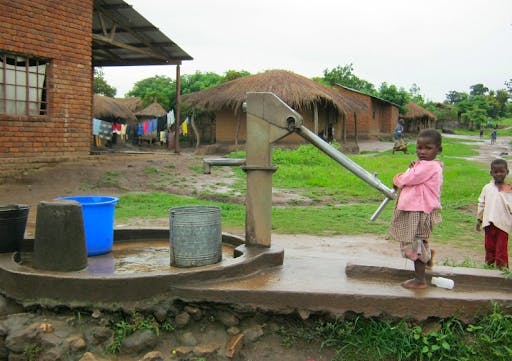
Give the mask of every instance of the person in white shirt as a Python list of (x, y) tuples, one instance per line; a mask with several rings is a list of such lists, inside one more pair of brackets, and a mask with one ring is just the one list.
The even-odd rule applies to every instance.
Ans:
[(503, 159), (496, 159), (491, 162), (490, 176), (494, 177), (492, 181), (484, 186), (478, 199), (477, 218), (476, 230), (480, 231), (483, 227), (484, 231), (485, 263), (489, 265), (494, 265), (499, 268), (508, 268), (509, 264), (508, 259), (508, 240), (512, 225), (512, 185), (508, 184), (505, 180), (509, 172), (507, 161)]

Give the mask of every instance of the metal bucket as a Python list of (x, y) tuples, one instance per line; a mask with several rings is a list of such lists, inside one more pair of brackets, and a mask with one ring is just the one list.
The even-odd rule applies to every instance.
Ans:
[(0, 252), (14, 252), (19, 250), (21, 242), (23, 241), (30, 207), (28, 205), (16, 204), (12, 204), (8, 205), (0, 205)]
[(170, 262), (171, 266), (182, 267), (192, 267), (213, 264), (221, 261), (222, 257), (222, 243), (221, 220), (220, 208), (213, 206), (185, 206), (170, 209)]

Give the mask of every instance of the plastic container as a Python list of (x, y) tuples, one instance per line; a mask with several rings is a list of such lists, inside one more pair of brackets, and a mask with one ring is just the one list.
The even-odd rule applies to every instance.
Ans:
[(452, 289), (453, 289), (454, 285), (454, 281), (450, 279), (441, 277), (432, 277), (431, 283), (436, 286), (441, 288)]
[(71, 196), (56, 198), (59, 200), (70, 200), (78, 202), (82, 205), (82, 211), (86, 244), (87, 254), (89, 256), (101, 255), (111, 251), (113, 246), (114, 222), (115, 205), (119, 202), (119, 198), (107, 196), (94, 196), (87, 195), (83, 196)]
[(201, 266), (220, 262), (222, 258), (222, 246), (221, 215), (220, 208), (212, 206), (185, 206), (170, 209), (170, 262), (172, 266), (181, 267), (188, 267)]
[(22, 240), (23, 241), (30, 207), (28, 205), (18, 204), (11, 204), (7, 205), (0, 205), (0, 253), (12, 252), (19, 251)]

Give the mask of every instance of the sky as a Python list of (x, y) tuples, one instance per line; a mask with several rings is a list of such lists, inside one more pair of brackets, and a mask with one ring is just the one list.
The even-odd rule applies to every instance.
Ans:
[[(285, 69), (307, 77), (323, 77), (324, 70), (352, 64), (354, 75), (372, 83), (378, 88), (384, 82), (409, 90), (414, 83), (420, 88), (420, 94), (428, 101), (443, 101), (450, 90), (469, 92), (471, 85), (481, 83), (492, 90), (505, 89), (504, 82), (512, 79), (512, 0), (317, 0), (313, 1), (293, 0), (124, 0), (195, 59), (182, 62), (181, 74), (213, 72), (223, 76), (227, 70), (245, 70), (253, 74), (272, 69)], [(117, 90), (117, 97), (123, 97), (137, 81), (162, 74), (175, 80), (176, 66), (121, 67), (103, 67), (104, 79)]]

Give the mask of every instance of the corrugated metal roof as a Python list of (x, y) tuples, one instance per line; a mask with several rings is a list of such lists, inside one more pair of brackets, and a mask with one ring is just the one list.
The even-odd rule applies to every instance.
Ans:
[(93, 66), (156, 65), (167, 65), (180, 64), (184, 60), (194, 59), (140, 14), (130, 5), (121, 0), (94, 0), (93, 27)]

